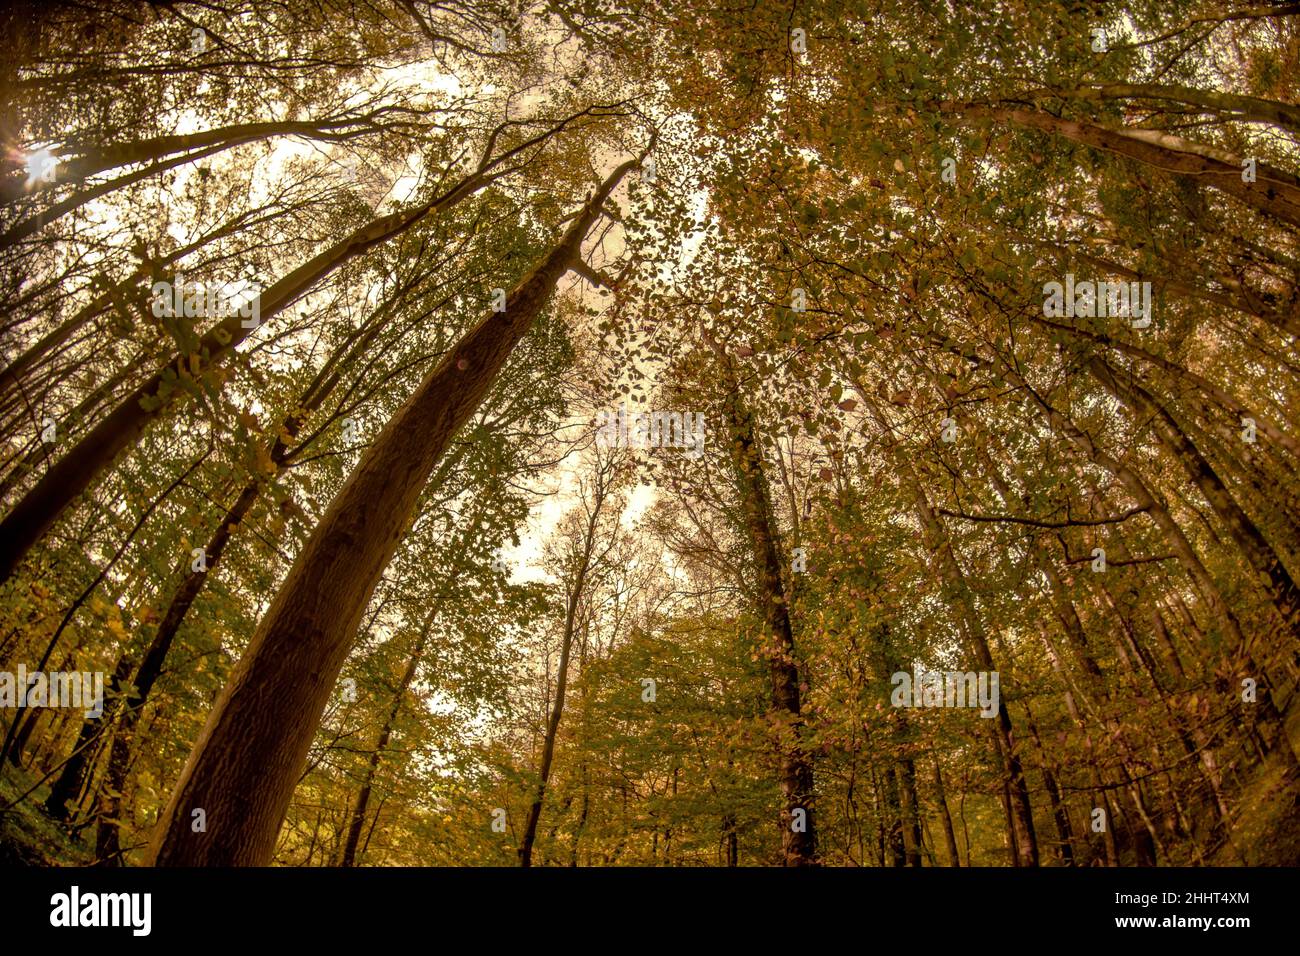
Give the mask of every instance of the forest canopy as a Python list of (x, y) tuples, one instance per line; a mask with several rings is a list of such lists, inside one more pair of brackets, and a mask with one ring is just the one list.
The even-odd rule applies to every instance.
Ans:
[(1300, 5), (1275, 2), (1025, 0), (697, 3), (680, 0), (26, 0), (0, 16), (0, 862), (56, 866), (1180, 866), (1300, 864), (1300, 640)]

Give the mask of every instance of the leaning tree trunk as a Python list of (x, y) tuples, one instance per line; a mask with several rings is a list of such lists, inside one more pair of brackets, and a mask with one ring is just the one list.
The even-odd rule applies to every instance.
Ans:
[(1062, 866), (1074, 866), (1073, 835), (1068, 810), (1062, 798), (1058, 783), (1050, 765), (1047, 750), (1044, 746), (1033, 719), (1029, 705), (1024, 703), (1027, 730), (1039, 753), (1041, 770), (1059, 840), (1057, 852)]
[(1300, 134), (1300, 107), (1285, 102), (1215, 90), (1205, 90), (1175, 85), (1106, 83), (1087, 85), (1075, 88), (1044, 91), (1050, 95), (1065, 99), (1099, 101), (1152, 100), (1199, 107), (1204, 113), (1214, 115), (1218, 120), (1239, 121), (1268, 124), (1284, 131)]
[[(115, 144), (99, 150), (88, 150), (73, 159), (59, 161), (58, 184), (81, 183), (93, 176), (132, 165), (157, 161), (180, 153), (180, 159), (189, 161), (212, 152), (212, 148), (225, 149), (282, 136), (326, 141), (352, 138), (379, 130), (362, 119), (343, 116), (318, 121), (267, 121), (238, 124), (187, 134), (170, 134), (132, 142)], [(44, 181), (27, 185), (22, 176), (13, 176), (0, 182), (0, 203), (11, 203), (46, 188)]]
[(90, 766), (94, 746), (102, 731), (112, 720), (116, 712), (119, 697), (134, 662), (130, 652), (122, 652), (110, 677), (109, 694), (98, 717), (87, 717), (83, 721), (72, 750), (59, 776), (52, 785), (44, 805), (47, 813), (54, 819), (65, 821), (71, 816), (66, 802), (80, 793)]
[(518, 852), (521, 867), (528, 868), (532, 863), (532, 852), (552, 766), (556, 742), (564, 708), (573, 635), (573, 622), (581, 592), (579, 584), (569, 599), (557, 673), (556, 693), (549, 716), (538, 773), (538, 785), (531, 803), (523, 836)]
[[(585, 205), (557, 246), (508, 295), (505, 312), (489, 314), (453, 348), (396, 414), (359, 463), (299, 555), (218, 700), (160, 819), (148, 857), (157, 865), (267, 865), (272, 858), (277, 835), (317, 727), (373, 590), (399, 543), (427, 479), (459, 428), (472, 416), (514, 348), (546, 304), (613, 189), (639, 160), (621, 164)], [(190, 818), (202, 809), (207, 830), (195, 833)]]
[(1127, 378), (1102, 358), (1094, 356), (1087, 363), (1088, 370), (1116, 399), (1128, 406), (1139, 420), (1150, 422), (1159, 441), (1184, 467), (1189, 479), (1197, 487), (1228, 530), (1239, 550), (1255, 572), (1258, 580), (1267, 583), (1263, 588), (1292, 640), (1300, 635), (1300, 591), (1284, 563), (1259, 529), (1241, 507), (1211, 464), (1187, 436), (1167, 408), (1135, 379)]
[(974, 107), (964, 111), (968, 116), (1010, 121), (1024, 127), (1047, 132), (1098, 150), (1123, 155), (1147, 165), (1209, 186), (1234, 197), (1243, 203), (1293, 226), (1300, 226), (1300, 178), (1262, 162), (1256, 163), (1258, 181), (1250, 183), (1242, 181), (1243, 157), (1219, 148), (1187, 140), (1163, 131), (1128, 127), (1114, 128), (1093, 122), (1064, 119), (1042, 110), (1012, 109), (992, 109)]
[[(114, 859), (118, 853), (118, 829), (134, 731), (150, 698), (153, 687), (161, 675), (181, 625), (209, 576), (214, 572), (234, 534), (257, 499), (266, 481), (256, 477), (249, 481), (214, 532), (205, 549), (207, 564), (200, 570), (182, 570), (184, 576), (172, 595), (162, 619), (131, 683), (132, 689), (120, 722), (113, 731), (108, 771), (100, 787), (97, 802), (100, 806), (97, 851), (99, 860)], [(270, 459), (278, 469), (309, 444), (310, 439), (290, 449), (281, 434), (270, 446)], [(301, 400), (301, 413), (317, 408), (332, 386), (331, 380), (318, 376), (320, 390), (313, 386)], [(281, 430), (290, 437), (297, 437), (304, 417), (295, 413), (282, 422)], [(433, 480), (436, 484), (461, 457), (458, 453), (445, 458)]]
[(922, 866), (922, 840), (919, 808), (917, 794), (915, 761), (910, 758), (903, 758), (897, 765), (901, 792), (904, 847), (908, 866), (918, 868)]

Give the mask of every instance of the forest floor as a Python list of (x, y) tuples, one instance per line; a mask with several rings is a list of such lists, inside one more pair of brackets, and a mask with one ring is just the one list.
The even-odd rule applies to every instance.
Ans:
[[(82, 836), (88, 834), (93, 843), (94, 829), (89, 827), (73, 833), (44, 813), (43, 802), (49, 793), (49, 784), (46, 780), (10, 811), (0, 813), (0, 866), (78, 866), (93, 862), (93, 846), (84, 844)], [(10, 765), (0, 775), (0, 811), (32, 788), (36, 781), (34, 776)]]
[[(1300, 865), (1300, 775), (1287, 775), (1283, 762), (1275, 753), (1256, 771), (1250, 783), (1234, 798), (1232, 811), (1233, 822), (1229, 841), (1207, 860), (1210, 865), (1291, 866)], [(1300, 752), (1300, 708), (1292, 700), (1287, 719), (1288, 734), (1296, 750)]]

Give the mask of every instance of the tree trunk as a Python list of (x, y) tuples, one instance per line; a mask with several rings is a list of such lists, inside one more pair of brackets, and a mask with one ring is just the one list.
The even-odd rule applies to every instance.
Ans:
[(63, 821), (69, 819), (70, 811), (65, 804), (81, 791), (92, 756), (92, 746), (104, 729), (110, 725), (116, 712), (123, 684), (134, 664), (130, 654), (122, 653), (110, 678), (109, 690), (100, 717), (87, 717), (83, 721), (71, 754), (64, 764), (63, 769), (51, 788), (44, 806), (47, 813), (55, 819)]
[[(92, 176), (125, 166), (154, 161), (179, 153), (186, 154), (180, 159), (189, 161), (213, 152), (214, 147), (222, 150), (279, 136), (294, 136), (338, 142), (379, 130), (376, 125), (357, 118), (343, 117), (318, 121), (269, 121), (238, 124), (187, 134), (171, 134), (87, 151), (75, 158), (59, 164), (57, 182), (61, 185), (82, 181)], [(23, 177), (15, 176), (0, 182), (0, 203), (10, 203), (47, 187), (41, 180), (28, 187)]]
[(956, 868), (960, 867), (960, 859), (953, 825), (947, 802), (938, 756), (933, 757), (933, 778), (943, 826), (949, 867)]
[(584, 594), (585, 584), (590, 568), (599, 519), (609, 487), (598, 460), (593, 499), (587, 519), (580, 559), (574, 571), (573, 584), (567, 599), (556, 679), (556, 691), (548, 721), (538, 773), (538, 786), (531, 804), (522, 840), (518, 852), (521, 867), (527, 868), (532, 865), (532, 851), (543, 806), (565, 703), (571, 654), (576, 630), (577, 612)]
[(1215, 470), (1182, 430), (1167, 409), (1135, 380), (1126, 378), (1102, 359), (1095, 356), (1088, 361), (1088, 370), (1116, 399), (1129, 406), (1138, 420), (1151, 422), (1157, 439), (1183, 466), (1189, 478), (1201, 492), (1228, 530), (1242, 555), (1260, 578), (1266, 579), (1269, 583), (1266, 593), (1293, 641), (1300, 636), (1300, 592), (1286, 567), (1258, 529), (1239, 505)]
[(1174, 85), (1105, 83), (1071, 89), (1051, 90), (1051, 95), (1069, 99), (1090, 100), (1147, 99), (1196, 106), (1223, 119), (1265, 123), (1293, 133), (1300, 133), (1300, 107), (1285, 102), (1213, 90), (1203, 90)]
[(391, 737), (392, 731), (401, 710), (405, 695), (415, 677), (437, 614), (436, 605), (427, 616), (407, 666), (394, 695), (392, 704), (370, 757), (364, 779), (351, 814), (351, 819), (339, 866), (347, 868), (355, 866), (359, 846), (366, 819), (368, 806), (381, 759)]
[[(800, 678), (794, 654), (795, 648), (769, 496), (752, 414), (742, 401), (732, 365), (716, 342), (711, 343), (726, 371), (727, 387), (724, 401), (729, 428), (728, 441), (751, 553), (757, 573), (757, 593), (764, 624), (764, 643), (773, 643), (769, 655), (773, 711), (783, 719), (778, 731), (780, 735), (781, 784), (785, 807), (782, 817), (783, 856), (786, 866), (807, 866), (817, 864), (814, 818), (813, 764), (802, 743), (803, 718), (801, 712)], [(803, 810), (804, 829), (795, 832), (796, 810)]]
[(1115, 129), (1096, 123), (1064, 119), (1040, 110), (974, 108), (968, 115), (1008, 120), (1022, 126), (1048, 132), (1103, 151), (1117, 153), (1162, 170), (1187, 177), (1233, 196), (1245, 204), (1293, 226), (1300, 226), (1300, 178), (1261, 162), (1257, 164), (1257, 182), (1242, 182), (1242, 158), (1219, 148), (1193, 142), (1159, 130), (1128, 128)]
[[(298, 557), (217, 702), (160, 820), (150, 851), (150, 861), (158, 865), (266, 865), (274, 853), (276, 837), (320, 719), (375, 585), (396, 549), (425, 482), (459, 428), (472, 416), (515, 346), (544, 307), (613, 189), (639, 160), (622, 163), (584, 207), (556, 247), (507, 297), (505, 313), (487, 315), (433, 370), (372, 445), (333, 502)], [(205, 810), (207, 832), (191, 831), (191, 810)]]
[(906, 866), (907, 860), (906, 844), (904, 834), (902, 803), (900, 794), (898, 764), (891, 761), (884, 769), (884, 801), (887, 812), (882, 818), (881, 827), (890, 865), (895, 868), (902, 868)]
[[(204, 549), (205, 563), (196, 571), (189, 562), (183, 561), (178, 572), (182, 577), (170, 600), (133, 681), (133, 690), (111, 749), (115, 754), (118, 749), (116, 737), (128, 738), (122, 745), (122, 760), (111, 757), (101, 802), (105, 808), (104, 817), (116, 820), (120, 814), (120, 798), (124, 787), (131, 735), (156, 681), (160, 677), (171, 647), (188, 613), (210, 576), (217, 568), (234, 534), (252, 509), (269, 479), (258, 475), (248, 482), (216, 528)], [(311, 443), (309, 438), (290, 449), (288, 442), (297, 437), (308, 415), (321, 407), (340, 380), (339, 367), (351, 356), (360, 354), (384, 325), (381, 309), (372, 320), (359, 328), (336, 348), (296, 403), (295, 410), (282, 421), (268, 449), (268, 459), (277, 470)]]
[(1047, 752), (1040, 737), (1030, 709), (1026, 702), (1025, 707), (1027, 728), (1041, 759), (1040, 767), (1044, 782), (1044, 787), (1048, 794), (1059, 841), (1057, 851), (1062, 866), (1074, 866), (1073, 834), (1067, 807), (1062, 799), (1056, 778), (1048, 762)]
[(910, 758), (904, 758), (897, 763), (900, 782), (902, 809), (903, 839), (907, 865), (918, 868), (922, 866), (921, 847), (922, 843), (919, 808), (917, 796), (915, 762)]

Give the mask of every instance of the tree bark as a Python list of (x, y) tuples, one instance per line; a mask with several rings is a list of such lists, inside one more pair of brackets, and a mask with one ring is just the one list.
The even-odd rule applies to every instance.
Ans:
[[(212, 146), (222, 150), (279, 136), (292, 136), (336, 142), (379, 131), (381, 127), (359, 116), (328, 119), (317, 122), (284, 120), (236, 124), (194, 133), (165, 135), (86, 151), (73, 159), (60, 162), (57, 173), (57, 185), (83, 181), (92, 176), (125, 166), (154, 161), (179, 153), (182, 160), (192, 160), (213, 152)], [(14, 175), (0, 181), (0, 203), (10, 203), (32, 193), (42, 191), (52, 185), (39, 181), (28, 188), (22, 175)]]
[(1157, 439), (1183, 466), (1190, 480), (1199, 489), (1228, 530), (1242, 555), (1259, 577), (1268, 581), (1267, 595), (1293, 641), (1300, 635), (1300, 591), (1282, 561), (1235, 499), (1215, 470), (1186, 435), (1167, 409), (1133, 378), (1125, 376), (1097, 355), (1086, 363), (1090, 372), (1116, 399), (1128, 406), (1140, 420), (1152, 422)]
[[(741, 399), (732, 365), (716, 342), (710, 341), (726, 371), (727, 387), (724, 402), (729, 429), (728, 440), (752, 557), (757, 573), (757, 593), (764, 624), (764, 637), (774, 645), (768, 650), (773, 712), (782, 717), (780, 754), (782, 792), (785, 803), (782, 819), (783, 854), (785, 866), (808, 866), (817, 864), (814, 816), (814, 786), (812, 762), (801, 741), (804, 720), (801, 711), (800, 677), (795, 657), (795, 648), (769, 496), (752, 414)], [(796, 810), (803, 810), (805, 829), (799, 832), (792, 830)]]
[(915, 762), (909, 757), (899, 761), (897, 765), (900, 783), (902, 807), (903, 839), (907, 865), (918, 868), (922, 865), (922, 844), (919, 807), (917, 795)]
[(122, 653), (119, 658), (109, 682), (109, 693), (105, 699), (102, 712), (99, 717), (89, 717), (83, 720), (71, 754), (65, 763), (60, 775), (52, 786), (44, 805), (47, 813), (55, 819), (65, 821), (71, 816), (66, 802), (78, 794), (82, 788), (93, 753), (92, 746), (104, 728), (110, 724), (117, 709), (122, 687), (134, 663), (129, 653)]
[(943, 782), (939, 760), (936, 754), (933, 759), (933, 778), (936, 794), (936, 798), (940, 811), (944, 832), (948, 863), (949, 867), (956, 868), (960, 867), (960, 860), (956, 838), (951, 816), (948, 808), (945, 788)]
[(1050, 90), (1051, 95), (1067, 99), (1090, 100), (1145, 99), (1195, 106), (1205, 112), (1215, 114), (1225, 119), (1269, 124), (1285, 131), (1300, 133), (1300, 107), (1285, 102), (1213, 90), (1201, 90), (1177, 85), (1104, 83), (1070, 89)]
[(1025, 704), (1026, 718), (1026, 726), (1040, 756), (1040, 769), (1043, 777), (1044, 787), (1047, 792), (1059, 841), (1057, 851), (1061, 864), (1068, 867), (1074, 865), (1073, 834), (1067, 807), (1062, 798), (1056, 778), (1049, 764), (1046, 748), (1044, 747), (1028, 704)]
[[(298, 557), (217, 702), (161, 818), (148, 856), (155, 865), (266, 865), (274, 853), (276, 837), (317, 726), (375, 585), (398, 545), (425, 482), (460, 426), (472, 416), (515, 346), (544, 307), (613, 189), (639, 160), (622, 163), (582, 209), (557, 246), (507, 297), (505, 313), (487, 315), (435, 368), (380, 435), (349, 478)], [(191, 810), (205, 810), (208, 830), (197, 834), (190, 827)]]

